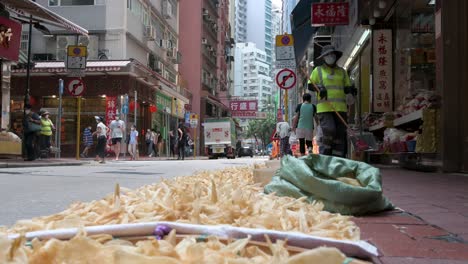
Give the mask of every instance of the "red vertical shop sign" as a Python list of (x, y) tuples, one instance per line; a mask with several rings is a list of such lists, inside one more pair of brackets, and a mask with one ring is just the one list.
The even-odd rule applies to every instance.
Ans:
[(390, 112), (393, 108), (393, 72), (392, 31), (389, 29), (385, 29), (381, 30), (374, 30), (373, 35), (373, 112)]
[(106, 115), (105, 117), (106, 125), (109, 126), (110, 122), (115, 119), (115, 118), (117, 111), (117, 97), (113, 96), (107, 96), (106, 99)]
[(349, 25), (349, 2), (338, 2), (336, 3), (312, 3), (311, 14), (311, 18), (312, 26), (328, 26), (345, 25)]
[(20, 45), (22, 28), (20, 23), (9, 19), (5, 17), (0, 16), (0, 58), (2, 58), (13, 61), (18, 61), (19, 57)]

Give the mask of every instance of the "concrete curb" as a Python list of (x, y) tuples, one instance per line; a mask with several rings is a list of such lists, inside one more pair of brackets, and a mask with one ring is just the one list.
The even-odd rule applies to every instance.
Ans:
[(24, 162), (26, 163), (0, 163), (0, 168), (22, 168), (41, 167), (49, 167), (68, 166), (75, 166), (88, 165), (91, 163), (89, 162), (70, 162), (50, 163), (28, 163)]

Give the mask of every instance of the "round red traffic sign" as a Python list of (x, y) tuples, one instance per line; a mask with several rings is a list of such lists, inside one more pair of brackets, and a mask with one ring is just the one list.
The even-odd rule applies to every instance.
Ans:
[(282, 69), (281, 72), (280, 70), (276, 76), (276, 82), (279, 87), (286, 90), (293, 88), (296, 84), (296, 75), (294, 71), (286, 68), (287, 69)]
[(72, 78), (68, 83), (66, 89), (70, 95), (75, 96), (82, 96), (85, 90), (85, 85), (82, 79), (78, 78)]

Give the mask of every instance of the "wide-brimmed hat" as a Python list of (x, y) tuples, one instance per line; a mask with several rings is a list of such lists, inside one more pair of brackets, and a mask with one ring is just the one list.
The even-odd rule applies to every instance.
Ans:
[(50, 115), (50, 111), (49, 113), (47, 110), (43, 110), (45, 111), (42, 111), (41, 116), (48, 115)]
[(343, 52), (336, 50), (336, 48), (332, 45), (327, 45), (323, 47), (322, 46), (322, 50), (320, 56), (316, 59), (323, 59), (323, 57), (331, 53), (335, 53), (336, 55), (336, 60), (340, 59), (340, 58), (343, 54)]
[(95, 118), (97, 121), (101, 121), (102, 122), (104, 120), (103, 117), (97, 116), (95, 116)]

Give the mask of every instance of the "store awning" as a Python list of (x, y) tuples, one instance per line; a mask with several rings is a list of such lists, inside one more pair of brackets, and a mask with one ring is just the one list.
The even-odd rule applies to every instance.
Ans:
[(206, 98), (205, 99), (212, 104), (223, 109), (228, 109), (228, 107), (222, 103), (219, 99), (213, 96), (209, 95), (208, 95), (204, 97)]
[(8, 10), (15, 13), (24, 18), (31, 16), (36, 19), (41, 19), (46, 21), (43, 22), (48, 22), (53, 24), (59, 27), (65, 28), (77, 34), (84, 35), (88, 35), (88, 31), (85, 29), (61, 16), (55, 13), (41, 5), (37, 3), (30, 0), (1, 0), (2, 2)]
[(296, 63), (299, 64), (305, 53), (308, 47), (313, 36), (318, 29), (317, 27), (311, 27), (311, 4), (315, 2), (321, 2), (318, 0), (301, 0), (294, 9), (291, 14), (291, 18), (292, 32), (294, 39), (294, 46), (296, 59)]
[[(114, 61), (88, 61), (86, 67), (86, 72), (117, 72), (126, 69), (131, 62), (130, 60), (118, 60)], [(65, 67), (65, 63), (61, 61), (48, 61), (46, 62), (35, 62), (34, 67), (31, 71), (31, 73), (65, 73), (69, 71)], [(12, 69), (12, 73), (26, 73), (26, 69)]]

